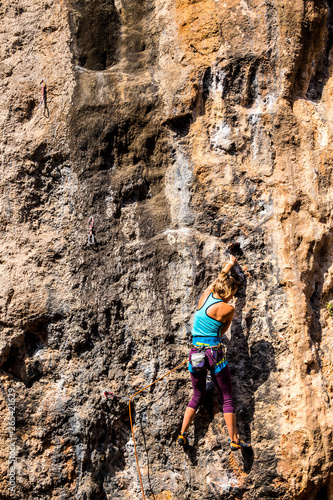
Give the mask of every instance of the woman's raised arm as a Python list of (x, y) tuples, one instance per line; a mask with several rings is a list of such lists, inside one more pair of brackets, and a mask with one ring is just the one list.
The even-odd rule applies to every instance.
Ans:
[(221, 272), (225, 272), (227, 275), (229, 272), (236, 263), (237, 261), (236, 257), (235, 257), (232, 255), (231, 254), (228, 262), (223, 268)]
[[(230, 255), (229, 261), (224, 266), (221, 271), (223, 273), (228, 274), (229, 272), (236, 263), (237, 261), (236, 257), (235, 257), (232, 255)], [(206, 290), (208, 290), (213, 291), (213, 287), (217, 279), (215, 281), (210, 284)]]

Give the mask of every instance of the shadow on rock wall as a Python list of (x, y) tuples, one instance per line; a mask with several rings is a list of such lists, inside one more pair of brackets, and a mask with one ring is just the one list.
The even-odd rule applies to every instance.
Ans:
[(83, 67), (89, 70), (100, 71), (104, 70), (113, 65), (118, 61), (118, 52), (121, 24), (119, 14), (112, 0), (84, 2), (81, 0), (75, 0), (71, 2), (70, 17), (70, 25), (74, 36), (75, 46), (73, 49), (78, 65)]
[[(237, 320), (233, 322), (231, 329), (231, 337), (228, 343), (228, 357), (231, 374), (236, 411), (238, 432), (247, 441), (252, 443), (254, 452), (256, 443), (252, 442), (251, 430), (253, 426), (255, 417), (256, 401), (265, 398), (265, 405), (277, 403), (274, 399), (277, 395), (273, 395), (265, 385), (270, 375), (276, 368), (274, 347), (268, 340), (262, 339), (252, 342), (248, 334), (254, 326), (256, 315), (261, 314), (255, 309), (245, 312), (245, 306), (248, 300), (247, 293), (248, 280), (246, 272), (242, 273), (244, 277), (243, 286), (237, 291), (235, 308), (237, 316)], [(269, 478), (262, 478), (263, 483), (258, 482), (257, 486), (263, 488), (263, 493), (276, 496), (276, 492), (271, 488), (273, 478), (277, 476), (276, 465), (277, 460), (275, 454), (267, 451), (267, 470), (269, 470)], [(250, 473), (254, 460), (253, 451), (252, 454), (243, 453), (244, 472)], [(274, 333), (267, 314), (265, 319), (270, 334)], [(269, 429), (260, 429), (259, 433), (264, 439), (266, 434), (270, 432)], [(261, 394), (256, 393), (260, 388)], [(262, 425), (257, 422), (256, 427)], [(246, 324), (246, 331), (243, 330)]]

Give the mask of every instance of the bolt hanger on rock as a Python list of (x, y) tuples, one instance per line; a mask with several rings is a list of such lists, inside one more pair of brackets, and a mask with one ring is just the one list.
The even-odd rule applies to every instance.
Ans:
[(89, 216), (88, 225), (89, 230), (88, 239), (88, 245), (94, 245), (95, 241), (94, 234), (94, 220), (92, 216), (90, 218)]

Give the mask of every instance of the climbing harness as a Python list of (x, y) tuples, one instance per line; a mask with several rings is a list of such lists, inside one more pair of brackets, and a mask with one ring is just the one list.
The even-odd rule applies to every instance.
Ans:
[[(141, 476), (138, 459), (135, 440), (132, 420), (131, 409), (131, 403), (133, 398), (140, 393), (146, 389), (150, 387), (174, 371), (178, 369), (186, 363), (188, 362), (187, 358), (186, 360), (182, 362), (182, 363), (165, 374), (161, 377), (155, 380), (155, 381), (138, 391), (129, 398), (123, 398), (125, 399), (129, 399), (129, 413), (131, 430), (133, 439), (134, 449), (136, 461), (141, 488), (142, 492), (143, 500), (145, 500), (145, 495)], [(105, 391), (104, 394), (107, 398), (108, 391)], [(116, 394), (110, 393), (108, 394), (110, 394), (114, 395)]]
[(222, 358), (225, 358), (225, 352), (222, 344), (220, 342), (218, 345), (209, 347), (204, 350), (206, 350), (206, 354), (211, 360), (215, 364), (213, 364), (212, 368), (215, 368), (218, 363), (218, 350), (221, 349), (222, 349), (222, 355), (221, 353)]
[[(212, 363), (210, 369), (214, 368), (218, 362), (217, 355), (217, 351), (222, 348), (223, 354), (225, 357), (223, 347), (221, 343), (217, 345), (213, 346), (202, 345), (198, 346), (193, 344), (193, 348), (191, 349), (190, 356), (189, 360), (192, 366), (195, 371), (200, 371), (205, 369), (205, 359), (207, 355)], [(195, 348), (197, 352), (192, 352)]]
[(94, 220), (92, 216), (91, 216), (88, 221), (89, 234), (88, 235), (88, 245), (94, 245), (95, 240), (93, 232), (94, 224)]
[(41, 91), (41, 95), (39, 107), (45, 106), (45, 94), (46, 84), (44, 79), (42, 78), (40, 83)]

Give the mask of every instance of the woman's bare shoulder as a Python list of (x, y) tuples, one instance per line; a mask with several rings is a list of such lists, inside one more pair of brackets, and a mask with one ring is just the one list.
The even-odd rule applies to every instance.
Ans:
[(223, 315), (226, 316), (232, 315), (233, 316), (235, 309), (233, 305), (223, 302), (220, 305), (221, 308), (223, 312)]

